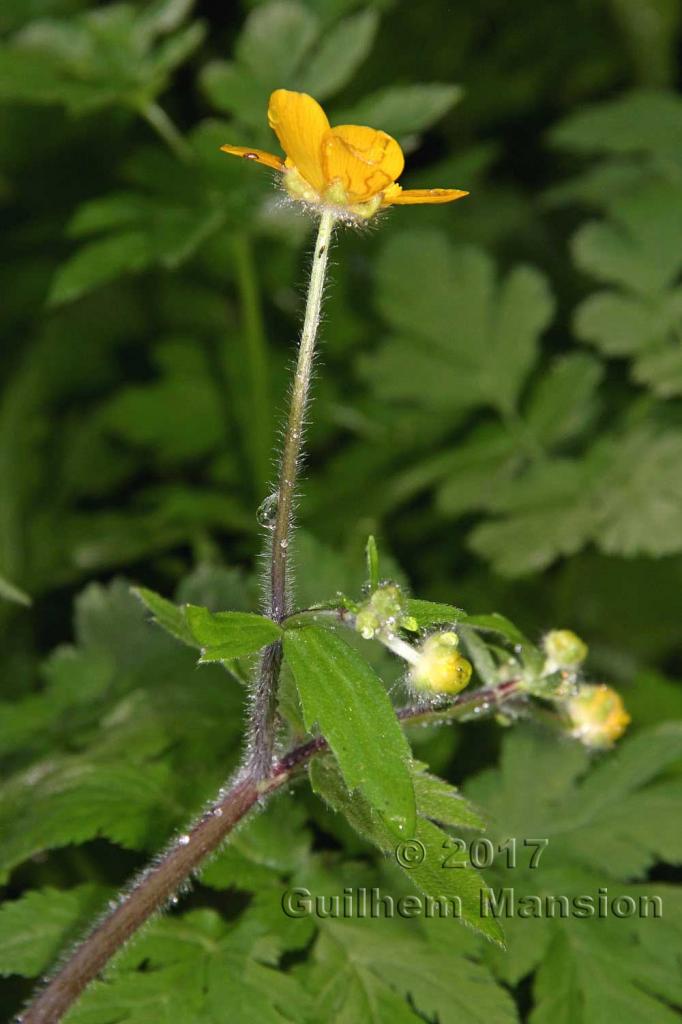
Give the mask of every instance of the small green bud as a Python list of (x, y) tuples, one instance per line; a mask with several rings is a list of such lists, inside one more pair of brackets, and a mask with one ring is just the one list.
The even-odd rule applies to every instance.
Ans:
[(396, 583), (384, 582), (378, 586), (356, 614), (356, 629), (366, 639), (370, 639), (381, 633), (394, 633), (403, 627), (403, 621), (406, 617), (407, 602), (401, 589)]
[(410, 680), (416, 689), (439, 693), (456, 694), (465, 688), (469, 682), (472, 674), (472, 667), (469, 661), (458, 652), (459, 638), (454, 632), (442, 632), (433, 634), (424, 641), (417, 661), (410, 671)]
[(588, 653), (588, 648), (584, 641), (572, 631), (564, 629), (565, 630), (552, 630), (545, 637), (543, 643), (550, 670), (563, 669), (576, 669), (584, 662)]

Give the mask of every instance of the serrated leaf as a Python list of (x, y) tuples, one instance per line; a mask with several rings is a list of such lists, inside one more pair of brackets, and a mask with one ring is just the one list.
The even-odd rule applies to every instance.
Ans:
[(132, 588), (132, 593), (139, 598), (152, 615), (154, 621), (165, 630), (177, 639), (190, 646), (194, 647), (198, 646), (196, 639), (188, 625), (184, 608), (178, 606), (147, 588), (141, 587)]
[(410, 750), (382, 683), (362, 657), (331, 631), (312, 626), (288, 632), (284, 641), (285, 657), (294, 674), (303, 710), (306, 727), (310, 730), (317, 723), (335, 756), (349, 790), (359, 789), (366, 799), (383, 814), (389, 826), (399, 834), (409, 835), (414, 826), (415, 814), (414, 792), (409, 765)]
[(0, 975), (18, 974), (27, 977), (35, 977), (51, 966), (64, 947), (78, 937), (96, 913), (100, 912), (111, 890), (95, 884), (85, 884), (69, 890), (50, 888), (29, 891), (19, 899), (4, 902), (0, 907)]
[[(482, 897), (488, 890), (483, 878), (466, 863), (466, 855), (453, 846), (448, 835), (428, 819), (446, 815), (456, 827), (477, 828), (481, 819), (466, 805), (459, 806), (450, 786), (431, 776), (415, 773), (414, 781), (418, 815), (414, 831), (404, 836), (405, 842), (398, 841), (376, 814), (369, 803), (357, 796), (350, 796), (338, 776), (330, 766), (318, 761), (311, 764), (310, 773), (312, 787), (336, 810), (344, 814), (355, 829), (386, 853), (417, 889), (430, 898), (450, 900), (456, 916), (493, 941), (503, 945), (503, 931), (494, 919), (481, 915)], [(401, 851), (405, 848), (417, 854), (414, 861), (404, 860)]]
[(642, 152), (679, 162), (682, 142), (682, 102), (678, 95), (661, 91), (638, 90), (602, 103), (592, 105), (573, 114), (552, 131), (550, 137), (554, 145), (579, 152), (608, 152), (622, 154)]
[(171, 771), (168, 764), (98, 764), (83, 756), (72, 756), (47, 759), (8, 779), (0, 789), (0, 824), (4, 838), (0, 859), (0, 873), (5, 873), (28, 858), (46, 850), (105, 836), (122, 845), (134, 849), (146, 849), (158, 842), (180, 810), (168, 792)]
[(185, 609), (186, 621), (194, 640), (202, 649), (201, 662), (226, 661), (256, 652), (281, 638), (283, 634), (282, 629), (270, 619), (253, 613), (243, 612), (224, 612), (212, 613), (205, 608), (191, 605), (187, 605)]
[[(308, 1003), (305, 993), (295, 980), (257, 962), (251, 954), (254, 938), (245, 926), (231, 933), (229, 927), (215, 911), (199, 910), (175, 919), (158, 920), (147, 929), (142, 939), (131, 946), (107, 971), (104, 978), (93, 983), (65, 1019), (70, 1024), (192, 1024), (199, 1020), (216, 1021), (224, 1017), (226, 1005), (230, 1007), (230, 1018), (239, 1024), (251, 1024), (255, 1019), (267, 1024), (282, 1024), (283, 1014), (288, 1008), (299, 1019), (305, 1019)], [(149, 964), (151, 969), (139, 970), (142, 963)]]
[[(13, 46), (0, 51), (0, 93), (9, 98), (49, 104), (62, 103), (73, 114), (89, 113), (110, 106), (139, 109), (149, 103), (166, 87), (170, 73), (194, 51), (203, 38), (204, 28), (199, 22), (181, 28), (181, 23), (190, 11), (191, 5), (176, 3), (172, 5), (139, 11), (126, 3), (112, 3), (103, 8), (82, 12), (69, 19), (34, 19), (13, 41)], [(25, 74), (11, 83), (12, 63), (23, 65)]]
[(435, 625), (453, 624), (459, 621), (465, 614), (462, 609), (446, 604), (416, 599), (408, 599), (408, 615), (415, 619), (419, 628), (424, 628)]
[(678, 242), (682, 224), (682, 187), (679, 183), (654, 181), (611, 207), (609, 221), (587, 223), (574, 236), (572, 246), (574, 257), (579, 266), (599, 280), (615, 283), (632, 290), (635, 294), (652, 295), (669, 286), (676, 278), (682, 265), (682, 255), (679, 250)]
[(596, 412), (596, 391), (604, 375), (604, 368), (598, 360), (585, 353), (573, 353), (554, 361), (532, 392), (525, 410), (525, 422), (536, 438), (544, 445), (552, 447), (572, 439), (581, 434), (590, 423)]
[[(467, 794), (481, 803), (490, 815), (490, 840), (508, 850), (511, 837), (515, 837), (513, 867), (504, 856), (497, 857), (487, 873), (499, 900), (505, 892), (514, 905), (502, 911), (511, 948), (507, 959), (492, 951), (487, 955), (497, 974), (513, 984), (539, 967), (537, 1020), (548, 1021), (551, 1013), (568, 1014), (558, 1019), (598, 1024), (606, 1018), (606, 1003), (585, 1001), (591, 970), (606, 971), (619, 991), (630, 991), (634, 1001), (644, 1006), (642, 988), (647, 992), (651, 1019), (663, 1011), (657, 1000), (677, 1002), (682, 994), (678, 973), (669, 958), (677, 942), (668, 931), (678, 889), (663, 896), (663, 919), (637, 912), (626, 920), (611, 912), (612, 901), (622, 894), (636, 900), (653, 895), (660, 887), (650, 882), (633, 883), (634, 878), (644, 878), (652, 863), (668, 855), (680, 856), (680, 840), (666, 824), (675, 797), (680, 798), (679, 778), (667, 780), (665, 774), (682, 752), (682, 725), (667, 723), (620, 742), (616, 749), (591, 765), (589, 753), (577, 743), (569, 744), (553, 731), (519, 727), (505, 736), (499, 769), (487, 769), (464, 787)], [(572, 951), (561, 967), (562, 981), (556, 978), (552, 943), (561, 941), (567, 940)], [(548, 897), (566, 901), (568, 910), (557, 913), (545, 902)], [(611, 983), (602, 978), (595, 988), (607, 1003)], [(529, 913), (519, 909), (526, 898), (539, 902)], [(600, 895), (607, 900), (607, 911), (599, 910)], [(580, 1007), (582, 1016), (569, 1016), (570, 1008)], [(531, 859), (538, 850), (541, 854), (533, 868)], [(547, 970), (541, 963), (548, 954)], [(621, 1008), (621, 1018), (631, 1019)]]
[(378, 307), (398, 335), (365, 362), (365, 375), (370, 377), (376, 393), (384, 400), (406, 402), (441, 416), (481, 405), (495, 408), (505, 414), (517, 407), (522, 387), (536, 358), (539, 337), (552, 316), (553, 302), (543, 276), (531, 267), (515, 267), (502, 282), (497, 282), (494, 265), (482, 251), (469, 247), (454, 248), (442, 233), (435, 231), (414, 231), (396, 234), (385, 246), (378, 262)]
[(445, 1024), (484, 1024), (491, 1021), (501, 1024), (514, 1024), (517, 1018), (512, 1000), (493, 980), (485, 967), (446, 948), (437, 949), (422, 940), (417, 932), (400, 932), (388, 922), (373, 921), (357, 922), (325, 921), (322, 933), (313, 951), (314, 965), (303, 976), (314, 997), (314, 1019), (353, 1021), (361, 1020), (381, 1024), (389, 1020), (404, 1024), (414, 1024), (425, 1017), (438, 1020)]

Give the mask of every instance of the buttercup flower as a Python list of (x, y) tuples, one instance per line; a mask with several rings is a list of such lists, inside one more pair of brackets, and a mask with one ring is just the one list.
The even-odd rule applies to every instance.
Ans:
[(271, 94), (268, 110), (268, 120), (286, 154), (285, 158), (260, 150), (241, 146), (223, 145), (222, 151), (262, 164), (282, 173), (285, 187), (291, 196), (306, 203), (339, 209), (338, 216), (348, 215), (368, 219), (380, 209), (393, 205), (401, 205), (450, 202), (468, 195), (466, 191), (455, 189), (431, 189), (403, 190), (397, 181), (404, 168), (404, 157), (399, 143), (385, 132), (365, 126), (343, 125), (332, 128), (321, 106), (308, 94), (279, 89)]

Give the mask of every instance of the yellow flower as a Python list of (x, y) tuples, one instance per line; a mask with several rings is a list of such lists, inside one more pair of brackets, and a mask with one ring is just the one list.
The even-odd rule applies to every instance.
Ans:
[(271, 94), (268, 110), (268, 120), (286, 154), (285, 158), (252, 148), (224, 144), (222, 151), (260, 163), (282, 173), (286, 187), (292, 197), (310, 203), (338, 208), (340, 215), (348, 214), (367, 219), (384, 206), (449, 202), (469, 195), (466, 191), (455, 189), (433, 189), (403, 190), (397, 181), (404, 167), (404, 157), (399, 143), (386, 133), (366, 126), (343, 125), (332, 128), (321, 106), (308, 94), (279, 89)]
[(631, 720), (619, 693), (605, 684), (581, 686), (576, 696), (567, 701), (567, 709), (573, 728), (573, 735), (587, 746), (597, 748), (610, 747), (623, 733)]

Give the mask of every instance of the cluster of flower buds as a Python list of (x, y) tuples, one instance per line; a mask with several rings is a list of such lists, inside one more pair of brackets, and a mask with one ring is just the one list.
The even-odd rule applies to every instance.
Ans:
[(588, 653), (588, 648), (584, 641), (571, 630), (552, 630), (544, 637), (543, 646), (546, 660), (543, 668), (542, 677), (546, 683), (554, 679), (551, 697), (568, 719), (572, 735), (590, 748), (601, 749), (610, 747), (624, 732), (630, 720), (619, 693), (606, 684), (583, 683), (580, 678), (581, 669)]
[(423, 693), (453, 695), (465, 688), (469, 682), (472, 674), (472, 665), (458, 652), (459, 638), (455, 632), (448, 630), (435, 632), (429, 635), (418, 644), (410, 643), (398, 635), (402, 629), (415, 634), (418, 630), (418, 623), (409, 613), (409, 605), (404, 593), (396, 583), (383, 580), (372, 592), (365, 602), (358, 607), (355, 614), (355, 628), (366, 639), (378, 639), (390, 650), (409, 664), (408, 681), (414, 689)]
[(395, 583), (388, 581), (382, 581), (363, 604), (358, 608), (355, 618), (356, 629), (364, 639), (382, 638), (393, 635), (401, 629), (412, 631), (417, 630), (417, 623), (408, 613), (407, 599), (399, 586)]
[(432, 633), (425, 639), (418, 650), (409, 675), (410, 682), (415, 689), (436, 694), (441, 693), (451, 695), (456, 694), (468, 686), (472, 673), (472, 664), (458, 651), (459, 641), (457, 634), (451, 631)]

